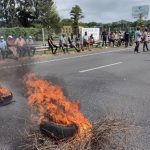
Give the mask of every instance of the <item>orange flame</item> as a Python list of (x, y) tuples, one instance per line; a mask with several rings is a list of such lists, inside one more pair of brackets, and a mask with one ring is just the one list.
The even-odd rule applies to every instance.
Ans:
[(49, 82), (45, 80), (39, 79), (32, 74), (27, 74), (24, 79), (26, 87), (27, 87), (28, 101), (29, 106), (33, 108), (36, 108), (36, 110), (38, 113), (38, 119), (39, 123), (42, 123), (44, 121), (52, 120), (52, 121), (61, 125), (69, 126), (70, 125), (75, 124), (78, 128), (78, 134), (79, 136), (83, 136), (85, 133), (85, 131), (91, 131), (91, 125), (79, 110), (79, 106), (77, 102), (70, 102), (64, 95), (60, 87)]
[(11, 95), (11, 92), (8, 90), (0, 86), (0, 101), (4, 99), (1, 98), (4, 97)]

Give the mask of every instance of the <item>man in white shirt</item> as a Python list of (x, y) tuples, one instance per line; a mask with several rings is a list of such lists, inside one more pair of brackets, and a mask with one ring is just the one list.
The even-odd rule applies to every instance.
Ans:
[(83, 44), (86, 48), (87, 46), (90, 51), (90, 46), (89, 35), (88, 37), (87, 33), (86, 31), (83, 37)]
[(62, 34), (59, 39), (59, 44), (62, 49), (65, 55), (66, 52), (69, 53), (68, 49), (68, 45), (66, 37), (64, 34)]
[(143, 43), (144, 41), (143, 46), (143, 52), (145, 52), (145, 46), (148, 52), (149, 51), (148, 44), (148, 31), (146, 27), (145, 30), (143, 34)]
[(135, 52), (139, 53), (139, 48), (141, 39), (141, 35), (140, 28), (138, 27), (136, 32), (135, 33), (135, 39), (136, 45), (134, 51)]

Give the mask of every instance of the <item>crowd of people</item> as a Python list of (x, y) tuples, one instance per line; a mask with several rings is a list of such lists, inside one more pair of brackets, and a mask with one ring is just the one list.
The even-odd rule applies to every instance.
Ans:
[(90, 48), (94, 43), (94, 41), (95, 43), (94, 38), (92, 34), (89, 36), (88, 37), (87, 33), (86, 31), (83, 37), (82, 36), (80, 33), (75, 36), (75, 34), (74, 36), (72, 32), (71, 35), (67, 37), (65, 34), (62, 34), (59, 38), (59, 45), (54, 44), (53, 39), (53, 38), (50, 34), (48, 37), (48, 43), (49, 47), (52, 51), (52, 54), (56, 54), (58, 47), (61, 48), (62, 48), (62, 49), (64, 53), (68, 53), (68, 51), (69, 53), (68, 48), (74, 48), (77, 52), (84, 51), (84, 48), (86, 48), (90, 50), (91, 50)]
[(107, 49), (107, 46), (118, 47), (122, 45), (126, 46), (124, 47), (133, 46), (134, 42), (136, 43), (136, 48), (135, 46), (134, 52), (138, 52), (139, 54), (139, 47), (140, 43), (143, 43), (143, 51), (144, 53), (147, 49), (147, 51), (149, 50), (148, 45), (148, 41), (150, 40), (149, 37), (150, 35), (148, 35), (148, 30), (146, 27), (144, 30), (140, 30), (139, 26), (136, 31), (132, 30), (128, 31), (128, 28), (127, 30), (123, 32), (124, 31), (114, 32), (108, 32), (105, 30), (103, 31), (101, 35), (102, 43), (102, 47), (106, 47)]
[[(103, 47), (116, 47), (123, 46), (127, 47), (129, 46), (133, 46), (134, 43), (136, 43), (135, 53), (137, 51), (139, 52), (138, 48), (140, 43), (143, 43), (143, 50), (145, 53), (145, 50), (149, 50), (148, 45), (148, 41), (150, 40), (148, 36), (148, 30), (146, 27), (145, 29), (140, 31), (139, 27), (138, 29), (137, 27), (137, 31), (132, 30), (120, 31), (113, 32), (109, 32), (104, 29), (101, 34), (101, 41), (95, 41), (95, 40), (92, 34), (89, 37), (87, 32), (85, 32), (83, 36), (79, 33), (78, 35), (74, 35), (71, 33), (70, 37), (63, 34), (62, 34), (59, 39), (59, 45), (60, 46), (54, 45), (52, 36), (49, 36), (48, 41), (49, 46), (51, 49), (53, 54), (55, 54), (58, 48), (58, 47), (62, 48), (63, 52), (65, 53), (67, 52), (68, 54), (68, 48), (74, 48), (77, 52), (84, 51), (85, 47), (86, 48), (89, 50), (90, 50), (94, 43), (98, 45), (98, 44), (102, 46)], [(138, 34), (137, 34), (138, 30), (140, 32), (139, 37), (138, 39)], [(136, 41), (138, 40), (139, 42)], [(55, 47), (55, 51), (54, 49)]]
[(16, 38), (14, 38), (14, 37), (10, 35), (10, 37), (9, 35), (6, 39), (6, 41), (3, 36), (0, 36), (0, 46), (1, 54), (3, 59), (8, 58), (9, 55), (12, 54), (14, 59), (18, 60), (19, 57), (24, 57), (27, 53), (28, 55), (29, 56), (33, 56), (35, 53), (35, 47), (33, 45), (33, 41), (32, 36), (29, 36), (28, 39), (25, 40), (22, 36), (20, 36)]
[[(101, 46), (107, 48), (108, 46), (117, 47), (124, 45), (125, 47), (132, 46), (135, 42), (136, 44), (134, 51), (135, 52), (139, 53), (139, 48), (141, 41), (143, 44), (143, 52), (148, 51), (149, 51), (148, 45), (148, 41), (150, 40), (148, 36), (148, 30), (146, 27), (145, 29), (141, 31), (138, 27), (136, 31), (131, 30), (129, 31), (127, 30), (123, 32), (124, 31), (114, 32), (108, 32), (104, 29), (101, 34), (101, 42), (97, 42), (94, 38), (92, 34), (89, 37), (87, 32), (85, 32), (83, 36), (79, 33), (75, 36), (72, 32), (70, 36), (65, 36), (67, 35), (63, 34), (59, 37), (59, 44), (55, 43), (53, 38), (52, 35), (49, 35), (47, 40), (49, 48), (52, 52), (52, 54), (56, 54), (58, 49), (62, 49), (64, 53), (68, 53), (69, 52), (69, 48), (74, 48), (77, 52), (84, 51), (85, 48), (89, 50), (91, 50), (91, 48), (96, 41), (97, 45), (101, 43)], [(3, 36), (0, 36), (0, 46), (1, 54), (3, 59), (8, 58), (8, 55), (11, 54), (13, 55), (14, 59), (18, 60), (19, 57), (23, 57), (27, 55), (32, 57), (35, 53), (36, 49), (33, 45), (34, 43), (31, 35), (25, 40), (22, 36), (18, 36), (17, 39), (10, 35), (5, 40)]]
[(143, 33), (141, 33), (140, 28), (137, 28), (137, 31), (135, 33), (135, 39), (136, 45), (134, 51), (135, 52), (139, 53), (139, 48), (141, 40), (143, 43), (143, 52), (148, 51), (149, 51), (148, 44), (149, 39), (148, 38), (148, 30), (146, 27)]

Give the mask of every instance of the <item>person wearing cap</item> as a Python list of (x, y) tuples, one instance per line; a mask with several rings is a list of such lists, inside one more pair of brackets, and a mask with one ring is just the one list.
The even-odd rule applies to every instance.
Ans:
[(6, 41), (8, 49), (12, 52), (16, 60), (18, 60), (18, 56), (16, 47), (14, 38), (12, 36), (8, 36), (7, 40)]
[(8, 54), (7, 53), (7, 48), (6, 41), (5, 41), (3, 36), (0, 36), (0, 48), (3, 60), (4, 59), (6, 58)]
[(20, 57), (25, 55), (26, 51), (26, 46), (25, 48), (26, 43), (25, 40), (21, 37), (23, 36), (19, 36), (15, 41), (15, 44), (17, 49), (19, 53), (19, 55)]
[(26, 40), (27, 48), (27, 52), (29, 57), (31, 53), (31, 51), (33, 56), (34, 56), (36, 48), (33, 46), (34, 42), (32, 36), (28, 36), (30, 37)]

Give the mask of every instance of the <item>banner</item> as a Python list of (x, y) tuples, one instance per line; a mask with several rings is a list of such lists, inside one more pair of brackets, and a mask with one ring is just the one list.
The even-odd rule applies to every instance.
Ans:
[(86, 31), (87, 33), (87, 34), (89, 37), (92, 33), (93, 34), (94, 40), (97, 41), (99, 40), (100, 33), (100, 29), (98, 28), (82, 28), (81, 27), (80, 32), (82, 34), (82, 38), (84, 35)]

